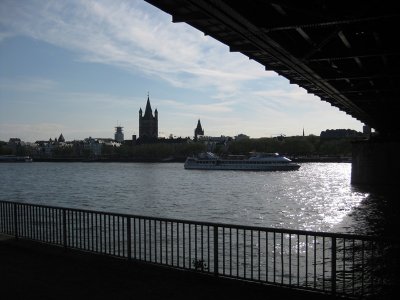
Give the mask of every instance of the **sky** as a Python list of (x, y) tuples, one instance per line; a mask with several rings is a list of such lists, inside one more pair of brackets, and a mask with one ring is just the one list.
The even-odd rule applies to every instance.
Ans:
[(34, 0), (26, 1), (0, 0), (0, 140), (7, 141), (15, 136), (29, 142), (57, 137), (62, 133), (67, 141), (88, 138), (113, 138), (116, 126), (124, 127), (125, 140), (139, 134), (138, 110), (145, 107), (148, 95), (153, 109), (157, 108), (159, 116), (159, 136), (192, 137), (199, 118), (206, 135), (213, 136), (246, 134), (253, 138), (276, 136), (282, 134), (289, 136), (308, 134), (319, 135), (321, 131), (329, 129), (351, 129), (362, 131), (362, 123), (287, 80), (240, 53), (231, 53), (227, 46), (184, 23), (173, 23), (170, 15), (143, 1), (134, 0), (72, 0), (64, 1)]

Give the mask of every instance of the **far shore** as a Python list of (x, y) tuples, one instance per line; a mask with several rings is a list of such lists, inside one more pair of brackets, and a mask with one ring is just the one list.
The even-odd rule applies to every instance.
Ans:
[[(152, 158), (88, 158), (43, 158), (33, 157), (33, 162), (89, 162), (98, 162), (111, 163), (118, 162), (145, 163), (184, 163), (187, 157), (179, 157), (175, 158), (171, 157), (162, 159)], [(351, 157), (343, 157), (327, 156), (325, 157), (289, 157), (293, 162), (304, 163), (351, 163)]]

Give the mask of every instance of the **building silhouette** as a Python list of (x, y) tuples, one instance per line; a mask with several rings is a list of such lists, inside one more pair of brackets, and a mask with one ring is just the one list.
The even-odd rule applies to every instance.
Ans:
[(197, 141), (198, 137), (198, 136), (202, 135), (200, 136), (204, 135), (204, 130), (202, 128), (200, 121), (200, 120), (199, 118), (197, 125), (197, 126), (194, 131), (194, 140)]
[(154, 140), (158, 138), (158, 112), (156, 108), (154, 112), (154, 117), (152, 110), (149, 98), (149, 95), (148, 97), (144, 114), (144, 116), (142, 110), (140, 107), (139, 114), (139, 139), (144, 140)]
[(364, 134), (355, 130), (349, 129), (328, 129), (324, 131), (321, 131), (320, 136), (322, 138), (347, 138), (362, 137), (363, 135)]
[(65, 138), (64, 138), (62, 133), (61, 133), (58, 139), (58, 142), (65, 142)]
[(364, 125), (363, 128), (363, 134), (367, 135), (371, 135), (371, 127), (366, 125)]
[(114, 140), (121, 143), (122, 142), (124, 141), (124, 135), (122, 129), (123, 127), (120, 126), (116, 126), (115, 129), (116, 129), (114, 137)]

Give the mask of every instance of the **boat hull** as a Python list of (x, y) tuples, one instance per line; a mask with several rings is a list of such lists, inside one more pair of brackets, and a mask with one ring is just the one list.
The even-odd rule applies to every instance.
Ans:
[(246, 171), (295, 171), (299, 169), (300, 165), (295, 164), (279, 165), (260, 165), (256, 164), (252, 165), (238, 165), (236, 166), (220, 164), (211, 165), (199, 164), (192, 163), (190, 164), (185, 164), (184, 167), (185, 169), (194, 170), (223, 170)]

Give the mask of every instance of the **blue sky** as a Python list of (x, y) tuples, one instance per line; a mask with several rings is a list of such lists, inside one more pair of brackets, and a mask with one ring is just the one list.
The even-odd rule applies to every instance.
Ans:
[(0, 140), (18, 137), (26, 141), (54, 138), (62, 133), (67, 140), (82, 139), (88, 137), (113, 137), (115, 125), (124, 126), (125, 139), (138, 132), (138, 113), (140, 106), (144, 109), (148, 92), (153, 109), (159, 109), (159, 136), (192, 136), (199, 118), (207, 135), (218, 136), (222, 135), (233, 136), (243, 133), (255, 138), (274, 136), (278, 134), (301, 135), (304, 126), (305, 133), (319, 135), (322, 130), (340, 128), (362, 131), (363, 124), (295, 85), (273, 72), (265, 70), (263, 66), (239, 53), (230, 53), (228, 47), (184, 23), (171, 23), (171, 16), (143, 1), (101, 0), (35, 1), (16, 1), (0, 0)]

